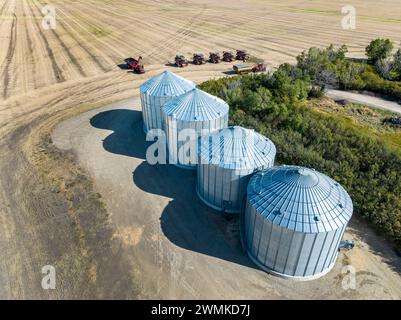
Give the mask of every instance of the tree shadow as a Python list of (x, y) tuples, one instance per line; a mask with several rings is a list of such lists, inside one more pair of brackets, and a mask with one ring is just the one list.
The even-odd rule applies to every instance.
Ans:
[(196, 172), (179, 168), (172, 165), (151, 165), (144, 161), (133, 173), (133, 180), (136, 186), (146, 192), (173, 199), (163, 211), (160, 221), (163, 233), (172, 243), (184, 249), (196, 252), (256, 269), (257, 268), (242, 249), (239, 228), (239, 216), (220, 214), (203, 204), (196, 195), (195, 187), (196, 183)]
[(103, 140), (103, 146), (105, 150), (111, 153), (123, 155), (141, 159), (145, 159), (147, 147), (152, 143), (150, 142), (146, 142), (146, 138), (143, 129), (142, 113), (139, 111), (127, 109), (114, 109), (107, 111), (101, 112), (97, 114), (90, 119), (90, 123), (93, 127), (101, 129), (111, 130), (114, 132)]
[(368, 61), (368, 59), (366, 58), (349, 57), (348, 57), (345, 57), (345, 60), (351, 62), (363, 63), (367, 63)]

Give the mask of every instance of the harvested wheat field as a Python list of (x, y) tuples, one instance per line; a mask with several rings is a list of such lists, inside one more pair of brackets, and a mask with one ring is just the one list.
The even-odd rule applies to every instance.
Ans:
[[(140, 119), (136, 88), (146, 79), (166, 69), (176, 72), (197, 83), (222, 76), (233, 66), (229, 63), (209, 64), (178, 69), (170, 65), (177, 51), (189, 56), (194, 52), (222, 51), (243, 48), (272, 67), (284, 62), (293, 62), (297, 54), (312, 46), (347, 43), (351, 57), (363, 57), (364, 48), (373, 38), (386, 37), (398, 43), (401, 32), (401, 10), (398, 0), (370, 1), (351, 1), (357, 10), (357, 25), (355, 30), (342, 30), (341, 25), (341, 8), (347, 2), (326, 0), (314, 1), (158, 1), (94, 0), (80, 1), (0, 0), (0, 298), (14, 299), (121, 298), (360, 298), (401, 298), (400, 259), (386, 243), (377, 247), (378, 237), (369, 228), (355, 220), (348, 232), (360, 242), (350, 255), (342, 254), (337, 266), (327, 278), (300, 286), (269, 276), (255, 268), (240, 251), (236, 232), (207, 210), (210, 217), (202, 243), (206, 245), (208, 232), (220, 230), (222, 235), (210, 250), (194, 246), (186, 232), (177, 240), (171, 233), (172, 225), (178, 223), (176, 215), (180, 202), (185, 202), (189, 213), (188, 224), (193, 227), (204, 220), (188, 208), (188, 201), (197, 201), (191, 193), (188, 199), (175, 199), (172, 189), (177, 183), (175, 169), (164, 174), (157, 167), (154, 176), (167, 182), (165, 187), (158, 189), (156, 178), (149, 181), (141, 176), (152, 170), (143, 163), (144, 142), (137, 123)], [(123, 124), (138, 131), (138, 149), (124, 153), (111, 154), (99, 147), (111, 132), (116, 121), (125, 120), (123, 112), (103, 121), (104, 127), (95, 128), (88, 123), (99, 112), (117, 108), (135, 111), (132, 122)], [(351, 260), (359, 275), (357, 291), (343, 290), (341, 266)], [(57, 269), (57, 285), (55, 290), (43, 290), (41, 286), (41, 267), (52, 264)], [(118, 67), (127, 57), (140, 55), (144, 58), (146, 74), (138, 75)], [(49, 3), (56, 8), (56, 28), (47, 30), (42, 27), (42, 7)], [(185, 176), (180, 188), (184, 190), (192, 182), (193, 176)], [(127, 138), (124, 126), (120, 135)], [(182, 230), (189, 225), (177, 225)]]

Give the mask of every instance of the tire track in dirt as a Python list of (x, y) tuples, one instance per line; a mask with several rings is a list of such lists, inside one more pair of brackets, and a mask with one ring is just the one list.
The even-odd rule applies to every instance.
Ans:
[[(130, 15), (126, 15), (120, 12), (118, 13), (112, 13), (113, 11), (103, 8), (97, 12), (97, 15), (103, 17), (105, 20), (110, 18), (110, 14), (104, 13), (105, 10), (124, 19), (124, 21), (133, 21), (122, 28), (119, 24), (113, 24), (118, 19), (111, 19), (110, 23), (117, 31), (112, 34), (109, 39), (113, 38), (118, 42), (118, 46), (130, 48), (135, 47), (135, 52), (141, 54), (147, 58), (151, 57), (151, 61), (155, 61), (165, 63), (166, 61), (166, 54), (164, 50), (157, 49), (160, 47), (160, 43), (166, 43), (165, 39), (156, 42), (156, 46), (152, 44), (151, 39), (155, 38), (155, 36), (161, 33), (171, 33), (175, 37), (167, 37), (172, 44), (180, 37), (176, 31), (170, 30), (175, 28), (175, 24), (170, 24), (169, 21), (162, 19), (159, 15), (155, 14), (155, 20), (152, 20), (153, 16), (149, 17), (145, 22), (140, 20), (131, 18)], [(132, 29), (144, 29), (147, 23), (153, 24), (153, 28), (150, 28), (152, 33), (149, 37), (141, 38), (145, 36), (138, 33), (138, 37), (133, 37), (131, 42), (129, 42), (129, 47), (127, 45), (125, 34), (131, 34), (132, 25), (138, 25)], [(90, 22), (90, 26), (98, 30), (102, 30), (102, 26), (97, 24), (92, 21), (90, 16), (86, 15), (82, 17), (87, 23)], [(79, 7), (74, 7), (75, 10), (79, 10), (81, 15), (84, 11), (85, 13), (86, 3), (80, 3)], [(160, 32), (154, 29), (156, 25), (160, 25)], [(151, 55), (144, 47), (151, 47)], [(161, 46), (172, 50), (167, 45)], [(185, 34), (190, 33), (190, 31), (185, 31)], [(179, 29), (181, 34), (184, 30)], [(138, 42), (138, 46), (134, 44)]]
[[(137, 18), (133, 18), (132, 15), (124, 15), (123, 12), (117, 12), (107, 9), (116, 7), (104, 2), (103, 7), (99, 7), (94, 3), (89, 1), (84, 3), (82, 2), (73, 7), (70, 7), (61, 9), (71, 22), (76, 25), (89, 37), (99, 44), (96, 48), (101, 52), (104, 57), (110, 60), (111, 56), (107, 53), (111, 51), (117, 53), (118, 59), (122, 59), (126, 55), (120, 51), (117, 51), (116, 48), (126, 49), (126, 51), (131, 50), (133, 41), (137, 38), (133, 37), (127, 42), (127, 34), (133, 34), (129, 29), (137, 25), (142, 27), (142, 28), (148, 24), (150, 28), (149, 22)], [(98, 21), (108, 21), (107, 28), (113, 27), (113, 29), (107, 36), (108, 42), (105, 42), (102, 37), (97, 36), (96, 33), (103, 33), (105, 29), (103, 24), (99, 24)], [(88, 7), (97, 7), (96, 16), (98, 19), (94, 20), (91, 15), (85, 15), (84, 12), (87, 12)], [(124, 25), (114, 23), (117, 21), (125, 21)], [(106, 46), (107, 50), (98, 47), (100, 46)], [(111, 43), (111, 41), (115, 41), (115, 43)], [(138, 53), (138, 49), (134, 49)], [(147, 45), (144, 42), (143, 45)]]
[[(107, 220), (107, 213), (100, 208), (88, 206), (95, 197), (89, 189), (86, 195), (81, 194), (76, 198), (82, 206), (72, 211), (65, 201), (42, 181), (40, 172), (32, 161), (32, 154), (25, 147), (26, 141), (50, 125), (60, 114), (44, 114), (26, 121), (24, 126), (14, 130), (7, 141), (0, 143), (0, 149), (4, 151), (13, 148), (15, 152), (7, 152), (7, 160), (5, 156), (0, 163), (1, 172), (12, 172), (0, 181), (0, 196), (4, 190), (9, 206), (7, 213), (8, 221), (0, 226), (1, 248), (5, 239), (7, 251), (0, 251), (1, 260), (4, 264), (8, 282), (4, 291), (7, 299), (65, 299), (97, 297), (108, 297), (107, 289), (127, 289), (125, 283), (135, 284), (134, 278), (117, 242), (112, 241), (113, 230)], [(57, 289), (48, 291), (40, 289), (41, 267), (49, 263), (57, 267)], [(89, 266), (99, 267), (99, 279), (104, 271), (108, 273), (109, 278), (99, 282), (91, 281)], [(121, 298), (135, 298), (135, 290), (125, 290)], [(97, 215), (88, 221), (86, 212), (96, 211)], [(124, 273), (126, 278), (119, 286), (118, 281)], [(121, 296), (119, 290), (114, 290), (113, 295)], [(27, 177), (27, 181), (19, 179), (19, 175)], [(89, 202), (82, 200), (90, 194)], [(83, 176), (78, 175), (77, 179), (82, 182)], [(73, 183), (73, 189), (81, 188)], [(3, 237), (9, 229), (11, 234)], [(20, 236), (12, 235), (18, 230)], [(113, 269), (118, 272), (113, 277)]]
[[(329, 17), (323, 17), (317, 14), (312, 15), (305, 19), (305, 16), (298, 13), (280, 11), (272, 15), (267, 15), (263, 16), (259, 15), (254, 15), (254, 28), (248, 29), (254, 34), (263, 34), (259, 28), (261, 23), (265, 23), (268, 27), (271, 25), (277, 27), (272, 31), (275, 33), (268, 35), (291, 44), (295, 41), (305, 45), (298, 46), (294, 45), (293, 48), (303, 48), (313, 46), (317, 46), (327, 42), (328, 38), (331, 42), (335, 43), (352, 42), (343, 39), (352, 35), (353, 38), (362, 39), (363, 45), (372, 39), (372, 34), (368, 32), (364, 32), (359, 28), (350, 32), (338, 32), (342, 30), (339, 24), (341, 18), (340, 11), (337, 15)], [(295, 25), (297, 28), (296, 32), (288, 32), (293, 30)], [(333, 25), (338, 25), (338, 30), (333, 29)], [(289, 19), (293, 24), (288, 24)], [(315, 25), (319, 25), (318, 29)], [(307, 46), (304, 44), (310, 44)]]
[[(124, 36), (131, 33), (130, 29), (131, 29), (133, 25), (138, 26), (138, 28), (152, 30), (153, 34), (157, 33), (156, 26), (157, 24), (150, 18), (145, 20), (138, 18), (136, 18), (129, 14), (125, 14), (125, 10), (119, 11), (117, 12), (112, 10), (116, 10), (119, 9), (112, 5), (105, 4), (104, 8), (99, 8), (98, 15), (104, 15), (105, 18), (110, 17), (110, 15), (117, 17), (122, 20), (129, 22), (122, 26), (112, 25), (117, 30), (113, 33), (115, 38), (120, 40), (122, 36), (124, 42)], [(146, 49), (147, 47), (152, 48), (152, 43), (149, 41), (141, 41), (142, 39), (137, 38), (133, 37), (133, 41), (140, 42), (140, 49), (138, 49), (139, 45), (135, 46), (135, 55), (140, 55), (144, 57), (147, 51)], [(160, 28), (160, 32), (170, 32), (165, 28)], [(127, 3), (127, 5), (132, 5), (132, 3)], [(160, 62), (163, 60), (156, 60)], [(137, 29), (137, 27), (134, 28)]]
[[(124, 46), (128, 49), (126, 38), (123, 42), (123, 39), (117, 39), (115, 35), (111, 34), (107, 36), (107, 42), (101, 39), (101, 37), (94, 35), (93, 31), (90, 31), (89, 28), (93, 29), (96, 32), (101, 33), (105, 30), (101, 27), (104, 26), (95, 22), (96, 20), (92, 19), (92, 16), (83, 14), (87, 8), (86, 4), (82, 4), (82, 9), (77, 5), (73, 7), (66, 8), (62, 9), (68, 14), (69, 19), (73, 21), (77, 25), (88, 35), (95, 38), (96, 41), (103, 46), (107, 48), (105, 51), (102, 47), (99, 47), (99, 50), (108, 53), (107, 57), (110, 57), (110, 52), (114, 52), (120, 59), (125, 55), (122, 52)], [(112, 43), (114, 39), (119, 43)], [(107, 19), (107, 17), (104, 18)]]
[[(13, 116), (0, 125), (0, 140), (3, 133), (8, 132), (13, 127), (43, 113), (50, 114), (61, 108), (74, 108), (78, 105), (94, 103), (103, 99), (110, 100), (110, 97), (115, 97), (121, 95), (126, 95), (131, 96), (133, 91), (147, 78), (152, 76), (165, 69), (160, 66), (149, 66), (146, 78), (136, 78), (132, 79), (129, 75), (118, 71), (114, 72), (115, 76), (111, 76), (109, 73), (89, 78), (82, 78), (79, 82), (71, 83), (57, 84), (47, 88), (40, 89), (37, 95), (44, 97), (38, 102), (34, 101), (26, 106), (19, 103), (19, 99), (5, 103), (0, 107), (0, 112), (6, 111)], [(176, 73), (184, 76), (197, 77), (203, 80), (209, 79), (211, 70), (224, 70), (224, 67), (220, 65), (212, 65), (209, 71), (197, 68), (175, 70)], [(219, 72), (215, 77), (225, 75)]]
[(34, 70), (35, 68), (35, 62), (32, 57), (33, 52), (29, 49), (29, 40), (33, 43), (29, 33), (27, 33), (27, 23), (28, 19), (24, 5), (26, 0), (16, 1), (15, 11), (17, 18), (17, 25), (18, 35), (16, 38), (16, 47), (15, 51), (16, 53), (9, 71), (10, 76), (9, 89), (9, 96), (15, 95), (16, 88), (19, 88), (19, 93), (24, 93), (35, 89), (36, 78)]
[[(64, 51), (68, 57), (80, 75), (80, 76), (85, 77), (87, 76), (78, 60), (71, 52), (65, 42), (61, 39), (59, 35), (54, 29), (50, 28), (49, 30), (51, 31), (53, 35), (57, 40), (60, 45), (63, 49), (63, 53)], [(38, 9), (43, 19), (44, 18), (46, 17), (43, 14), (36, 1), (32, 1), (33, 5)]]
[(1, 7), (0, 10), (0, 18), (2, 15), (6, 4), (6, 0)]
[[(145, 39), (140, 38), (136, 39), (140, 44), (142, 49), (142, 54), (148, 57), (152, 56), (153, 59), (156, 55), (158, 59), (154, 60), (160, 62), (165, 62), (166, 56), (164, 51), (158, 49), (163, 42), (165, 48), (171, 50), (171, 46), (166, 42), (166, 38), (170, 43), (173, 43), (180, 38), (180, 34), (188, 35), (191, 31), (189, 27), (187, 31), (185, 27), (177, 27), (177, 22), (181, 22), (181, 20), (172, 20), (164, 19), (162, 15), (156, 14), (151, 16), (145, 21), (136, 19), (132, 21), (132, 16), (124, 14), (124, 12), (118, 12), (118, 17), (122, 17), (137, 24), (140, 28), (144, 28), (148, 27), (152, 31), (153, 35), (164, 34), (162, 41), (156, 41), (156, 46), (149, 44), (145, 35), (141, 36)], [(163, 10), (166, 6), (166, 4), (162, 3), (159, 10)], [(121, 29), (116, 32), (121, 34), (126, 29)], [(151, 51), (142, 48), (145, 46), (150, 47)], [(111, 8), (114, 7), (108, 6), (109, 10), (106, 11), (111, 12)], [(198, 5), (196, 5), (196, 9), (198, 9)], [(203, 6), (203, 10), (207, 7)], [(117, 14), (115, 12), (112, 14)], [(128, 28), (129, 26), (125, 27)]]
[(202, 8), (200, 12), (194, 15), (182, 26), (176, 31), (176, 36), (172, 38), (170, 38), (166, 41), (162, 42), (159, 46), (157, 46), (152, 50), (149, 52), (147, 52), (147, 55), (151, 56), (156, 52), (162, 52), (168, 48), (171, 49), (172, 45), (176, 43), (176, 47), (179, 41), (182, 43), (185, 39), (192, 35), (190, 30), (189, 30), (203, 15), (208, 6), (202, 4)]
[[(34, 26), (35, 25), (39, 35), (43, 42), (45, 46), (47, 54), (51, 62), (52, 68), (56, 82), (65, 82), (66, 80), (65, 76), (64, 76), (62, 71), (57, 62), (56, 59), (55, 55), (45, 35), (44, 34), (42, 29), (38, 22), (35, 20)], [(32, 17), (34, 17), (35, 16), (31, 7), (32, 6), (28, 6)]]
[(28, 18), (31, 18), (27, 15), (26, 11), (25, 6), (25, 1), (22, 2), (22, 6), (24, 24), (25, 36), (28, 49), (28, 54), (24, 56), (31, 67), (33, 72), (30, 73), (31, 76), (30, 81), (33, 82), (33, 88), (36, 89), (38, 88), (37, 82), (37, 78), (35, 72), (35, 68), (34, 47), (34, 43), (32, 37), (31, 38), (28, 22)]
[(4, 12), (7, 2), (7, 0), (4, 0), (4, 2), (1, 8), (0, 9), (0, 18), (3, 14), (3, 10)]
[[(67, 85), (61, 90), (57, 90), (56, 96), (52, 98), (45, 92), (50, 92), (54, 95), (55, 89), (44, 90), (39, 94), (44, 97), (49, 96), (50, 99), (44, 100), (37, 103), (33, 103), (28, 106), (26, 112), (16, 112), (10, 121), (6, 123), (2, 126), (1, 130), (4, 134), (10, 128), (24, 122), (41, 114), (51, 115), (58, 110), (74, 108), (80, 104), (93, 103), (101, 99), (111, 99), (108, 97), (114, 97), (123, 94), (127, 94), (131, 95), (132, 90), (138, 87), (142, 83), (142, 79), (136, 79), (133, 83), (127, 82), (127, 78), (124, 73), (117, 77), (111, 77), (108, 75), (104, 75), (96, 80), (81, 81), (73, 85)], [(187, 75), (192, 74), (197, 74), (199, 78), (205, 79), (210, 76), (210, 72), (203, 70), (178, 70), (179, 74)], [(162, 70), (158, 68), (148, 72), (150, 76)], [(9, 106), (5, 105), (6, 110), (16, 103), (11, 103)], [(18, 107), (18, 111), (24, 111), (25, 108)], [(76, 92), (72, 96), (70, 92)]]
[[(105, 74), (101, 77), (93, 77), (98, 80), (94, 81), (82, 81), (58, 90), (56, 95), (49, 94), (48, 90), (42, 90), (41, 95), (49, 98), (43, 100), (39, 103), (32, 103), (25, 111), (23, 107), (19, 107), (10, 120), (5, 122), (1, 127), (0, 132), (7, 132), (7, 128), (9, 128), (39, 115), (43, 113), (50, 114), (61, 108), (73, 108), (82, 103), (93, 103), (100, 99), (110, 97), (123, 92), (129, 92), (133, 88), (138, 87), (140, 82), (136, 82), (134, 86), (129, 82), (126, 81), (126, 77), (111, 77)], [(13, 111), (12, 107), (6, 105), (3, 110)]]
[[(151, 40), (151, 36), (146, 39), (142, 39), (142, 34), (136, 30), (143, 30), (147, 27), (151, 28), (151, 23), (149, 23), (149, 19), (142, 19), (136, 18), (131, 15), (127, 15), (122, 12), (116, 12), (110, 9), (115, 7), (106, 4), (104, 7), (100, 8), (95, 14), (103, 21), (109, 20), (108, 27), (112, 27), (113, 29), (107, 37), (115, 41), (115, 46), (120, 48), (128, 52), (132, 51), (133, 46), (135, 49), (135, 53), (141, 55), (146, 51), (142, 48), (148, 46), (150, 42), (145, 40)], [(89, 14), (84, 15), (83, 12), (88, 12), (87, 7), (87, 3), (80, 3), (79, 6), (75, 6), (74, 9), (79, 11), (79, 12), (87, 23), (89, 28), (93, 28), (98, 32), (102, 32), (105, 30), (104, 25), (98, 23), (98, 20), (94, 20)], [(119, 57), (121, 59), (126, 57), (126, 54), (120, 52)], [(114, 16), (114, 20), (110, 18)]]
[[(299, 15), (289, 13), (285, 13), (284, 17), (282, 13), (277, 13), (273, 15), (261, 15), (259, 12), (247, 11), (246, 14), (252, 20), (246, 28), (247, 32), (254, 38), (253, 45), (249, 40), (250, 38), (243, 35), (243, 30), (236, 28), (239, 32), (236, 44), (244, 43), (246, 48), (254, 50), (258, 53), (266, 50), (278, 53), (286, 56), (293, 57), (307, 47), (319, 45), (319, 43), (323, 43), (328, 39), (334, 39), (338, 33), (326, 26), (322, 25), (315, 33), (313, 37), (301, 38), (293, 32), (288, 32), (288, 29), (294, 28), (288, 24), (288, 16), (293, 23), (306, 31), (310, 31), (314, 30), (309, 24), (313, 25), (313, 21), (309, 23), (305, 23)], [(232, 36), (225, 32), (204, 29), (201, 23), (198, 29), (206, 32), (204, 33), (212, 34), (228, 45), (233, 40)], [(262, 23), (267, 23), (267, 29), (271, 24), (276, 26), (272, 32), (265, 36), (261, 28)], [(217, 26), (221, 25), (224, 21), (220, 21), (220, 17), (214, 16), (207, 20), (211, 20)], [(340, 38), (333, 43), (344, 43), (345, 41)], [(243, 17), (237, 16), (236, 21)], [(290, 46), (291, 43), (296, 45)], [(308, 39), (314, 39), (309, 41)], [(328, 30), (328, 32), (323, 31)]]
[[(272, 42), (260, 41), (262, 39), (259, 39), (263, 34), (260, 29), (252, 29), (251, 24), (255, 24), (255, 21), (262, 20), (266, 20), (266, 17), (260, 17), (260, 13), (256, 14), (247, 11), (247, 17), (241, 17), (244, 21), (240, 24), (235, 24), (233, 28), (228, 27), (224, 30), (232, 32), (226, 32), (219, 30), (217, 31), (206, 29), (201, 25), (199, 27), (200, 30), (219, 39), (219, 43), (215, 42), (215, 44), (226, 47), (232, 44), (232, 48), (243, 47), (253, 51), (257, 54), (269, 50), (286, 56), (293, 57), (301, 51), (296, 49), (289, 45), (279, 46), (275, 47), (270, 45), (265, 45)], [(243, 28), (245, 25), (247, 32), (254, 35), (255, 41), (250, 41), (251, 37), (248, 37), (241, 34), (235, 34), (234, 31), (243, 32)], [(212, 19), (217, 25), (223, 23), (216, 18)], [(285, 36), (289, 36), (286, 33)]]
[(17, 17), (15, 13), (13, 13), (13, 19), (11, 28), (11, 32), (10, 41), (5, 61), (6, 65), (3, 71), (3, 77), (4, 75), (3, 84), (3, 90), (2, 94), (4, 99), (8, 99), (8, 93), (10, 77), (9, 73), (10, 67), (11, 64), (14, 56), (16, 46), (17, 36)]
[[(261, 48), (267, 49), (282, 54), (288, 55), (288, 48), (282, 49), (281, 49), (279, 45), (278, 48), (277, 48), (270, 46), (263, 46), (263, 42), (259, 41), (255, 41), (255, 45), (250, 49), (254, 49), (257, 52), (261, 50)], [(196, 42), (198, 46), (201, 42), (205, 43), (201, 36), (192, 30), (190, 30), (195, 28), (188, 28), (188, 31), (183, 32), (184, 36), (186, 35), (190, 35), (192, 42)], [(160, 60), (158, 57), (156, 61), (165, 61), (166, 57), (166, 54), (159, 55), (164, 50), (159, 50), (156, 52), (151, 52), (152, 54), (152, 59), (156, 56), (160, 56)], [(165, 20), (159, 20), (162, 22), (160, 23), (156, 20), (151, 23), (167, 26), (165, 25), (170, 25), (170, 27), (165, 29), (165, 32), (169, 32), (170, 30), (173, 26), (170, 24)], [(233, 43), (233, 48), (237, 43), (238, 45), (238, 41), (233, 41), (232, 36), (231, 39), (228, 35), (228, 39), (232, 41)], [(170, 52), (172, 51), (171, 46), (168, 42), (166, 48)], [(206, 18), (202, 20), (213, 20), (218, 21), (220, 20), (216, 20), (217, 16), (215, 17), (216, 19), (211, 19), (215, 16), (212, 15), (212, 18), (208, 19)], [(84, 11), (85, 8), (85, 4), (80, 4), (84, 7), (80, 8), (80, 11)], [(124, 15), (119, 13), (118, 15), (119, 19), (120, 17), (125, 19)], [(174, 44), (174, 40), (179, 39), (176, 36), (175, 38), (170, 38)], [(293, 53), (289, 55), (289, 56), (293, 57), (297, 52), (293, 51)], [(220, 34), (220, 36), (223, 40), (224, 36), (224, 35)], [(192, 45), (191, 43), (187, 42), (184, 43), (187, 44)], [(257, 17), (255, 14), (255, 17), (259, 18), (260, 14)], [(103, 8), (101, 8), (101, 10), (106, 10)], [(161, 42), (165, 44), (165, 41)], [(218, 35), (215, 32), (216, 36)], [(131, 19), (128, 20), (132, 21)], [(257, 29), (255, 32), (258, 31)], [(105, 18), (107, 18), (106, 15)], [(240, 18), (239, 16), (238, 19)], [(238, 30), (238, 25), (237, 28)], [(213, 43), (216, 44), (218, 43)]]
[[(82, 39), (78, 39), (78, 37), (73, 35), (76, 31), (67, 23), (63, 23), (63, 19), (59, 19), (58, 22), (68, 33), (71, 38), (83, 49), (92, 60), (102, 72), (108, 72), (110, 68), (105, 66), (101, 63), (99, 58), (93, 54), (91, 50), (86, 46), (85, 42), (86, 41)], [(65, 16), (66, 19), (67, 17), (59, 7), (58, 11), (58, 15), (61, 16)]]
[[(28, 38), (23, 47), (24, 52), (26, 52), (23, 57), (21, 54), (21, 63), (26, 66), (24, 69), (29, 76), (27, 80), (29, 82), (27, 92), (47, 86), (59, 82), (55, 75), (45, 44), (40, 35), (36, 30), (35, 20), (38, 20), (37, 16), (32, 16), (32, 11), (30, 10), (29, 1), (23, 0), (22, 2), (22, 11), (25, 17), (27, 17), (25, 35)], [(29, 43), (29, 38), (32, 42), (32, 53)], [(31, 60), (31, 64), (29, 65), (26, 60)], [(29, 57), (26, 56), (29, 51)], [(32, 83), (34, 88), (32, 90)]]
[[(211, 15), (200, 20), (200, 24), (195, 29), (199, 32), (195, 32), (193, 27), (193, 25), (191, 29), (189, 25), (185, 27), (189, 30), (183, 31), (184, 37), (180, 38), (184, 44), (193, 46), (193, 44), (185, 41), (187, 38), (191, 38), (191, 42), (196, 43), (199, 49), (203, 43), (203, 47), (210, 51), (211, 45), (215, 46), (219, 46), (223, 48), (227, 48), (231, 45), (232, 49), (237, 48), (240, 43), (244, 43), (243, 47), (249, 48), (249, 39), (242, 37), (239, 39), (229, 33), (237, 29), (242, 29), (242, 26), (249, 24), (252, 20), (252, 14), (250, 18), (245, 16), (238, 17), (238, 19), (242, 18), (242, 23), (228, 23), (229, 25), (225, 28), (223, 32), (221, 30), (217, 31), (213, 31), (208, 29), (203, 28), (203, 22), (209, 21), (213, 21), (217, 23), (220, 21), (218, 16)], [(254, 49), (256, 52), (260, 52), (261, 44), (257, 42), (249, 49)], [(272, 50), (285, 55), (294, 56), (296, 53), (288, 55), (288, 50), (279, 50), (272, 48)], [(216, 38), (211, 38), (215, 41), (211, 42), (205, 42), (205, 34), (209, 40), (213, 34)], [(224, 44), (220, 44), (213, 39), (218, 39), (223, 40)], [(164, 49), (171, 47), (170, 43), (166, 44)], [(172, 40), (173, 42), (179, 38), (177, 37)], [(230, 27), (234, 25), (234, 28)]]

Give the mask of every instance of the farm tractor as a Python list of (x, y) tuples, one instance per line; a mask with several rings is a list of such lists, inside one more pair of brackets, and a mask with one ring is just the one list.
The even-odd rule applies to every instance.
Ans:
[(225, 51), (223, 52), (223, 56), (222, 60), (226, 62), (232, 62), (234, 59), (234, 54), (230, 51)]
[(250, 57), (246, 50), (244, 50), (240, 49), (242, 50), (237, 50), (236, 53), (236, 60), (243, 60), (241, 61), (246, 62)]
[(181, 54), (177, 54), (175, 58), (175, 65), (178, 67), (183, 67), (188, 66), (188, 60), (184, 57), (185, 56)]
[(204, 57), (204, 54), (202, 53), (194, 53), (193, 58), (193, 64), (197, 65), (201, 65), (206, 63), (206, 61)]
[(137, 59), (131, 57), (124, 60), (128, 67), (134, 71), (135, 73), (139, 73), (140, 74), (145, 72), (145, 70), (143, 64), (142, 58), (140, 55)]
[(220, 59), (220, 54), (216, 52), (211, 52), (209, 55), (209, 62), (211, 63), (215, 63), (215, 64), (220, 62), (221, 58)]

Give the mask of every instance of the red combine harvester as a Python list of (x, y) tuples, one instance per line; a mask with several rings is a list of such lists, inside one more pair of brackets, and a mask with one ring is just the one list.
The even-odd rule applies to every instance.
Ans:
[(175, 58), (175, 65), (178, 67), (183, 67), (188, 66), (188, 62), (186, 58), (181, 54), (177, 54)]
[(204, 57), (203, 53), (194, 53), (193, 58), (193, 64), (198, 65), (205, 64), (206, 62), (206, 61)]
[(131, 57), (124, 60), (128, 67), (134, 71), (135, 73), (139, 73), (140, 74), (145, 72), (143, 64), (142, 57), (140, 56), (136, 59)]
[(216, 52), (212, 52), (210, 53), (209, 54), (209, 62), (211, 63), (215, 63), (215, 64), (220, 62), (221, 58), (220, 59), (220, 54)]
[(237, 50), (236, 53), (236, 60), (243, 60), (241, 61), (246, 62), (250, 57), (246, 50)]
[(222, 60), (226, 62), (232, 62), (234, 59), (234, 54), (232, 52), (228, 51), (224, 51), (223, 54), (223, 56)]

